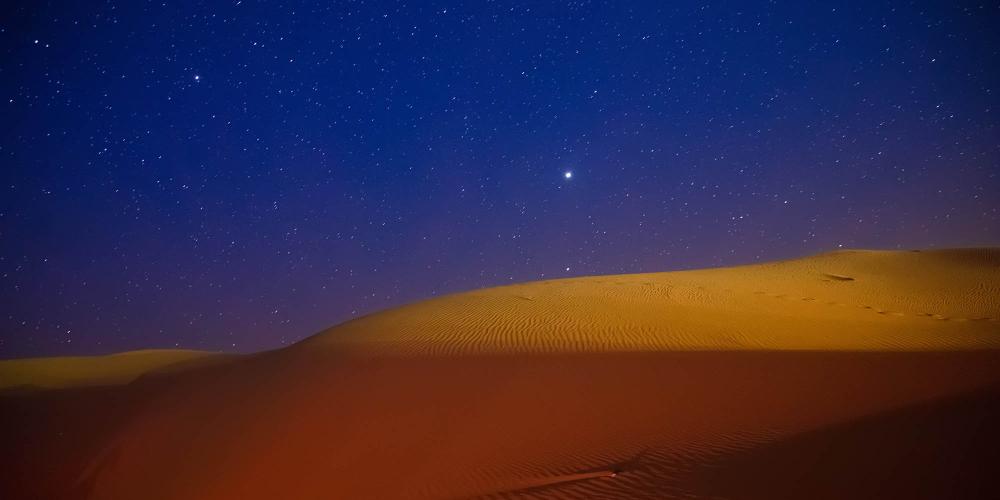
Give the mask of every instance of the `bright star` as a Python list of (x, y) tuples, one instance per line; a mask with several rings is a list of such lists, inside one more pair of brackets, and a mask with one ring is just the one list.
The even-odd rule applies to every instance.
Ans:
[(564, 177), (567, 179), (571, 179), (573, 175), (571, 171), (567, 171), (564, 173)]
[(193, 79), (196, 81), (200, 81), (201, 78), (199, 74), (198, 76), (197, 74), (193, 76)]

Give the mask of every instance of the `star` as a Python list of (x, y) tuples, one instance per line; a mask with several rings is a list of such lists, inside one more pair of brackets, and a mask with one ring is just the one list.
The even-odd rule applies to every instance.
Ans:
[(571, 179), (573, 175), (574, 174), (570, 171), (566, 171), (564, 174), (564, 178), (567, 179)]

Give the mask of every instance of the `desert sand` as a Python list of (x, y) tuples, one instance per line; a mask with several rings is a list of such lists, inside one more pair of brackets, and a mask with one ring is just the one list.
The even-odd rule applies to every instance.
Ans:
[(1000, 249), (964, 249), (927, 251), (842, 251), (794, 260), (729, 268), (540, 281), (455, 294), (369, 315), (326, 330), (288, 348), (247, 356), (220, 356), (194, 352), (0, 362), (0, 498), (188, 499), (321, 498), (997, 498), (1000, 492), (994, 472), (1000, 453)]
[(129, 383), (142, 375), (172, 366), (181, 366), (188, 362), (223, 356), (207, 352), (190, 350), (164, 350), (133, 351), (103, 356), (82, 356), (47, 358), (33, 358), (9, 360), (0, 362), (0, 391), (12, 392), (17, 390), (28, 391), (36, 389), (45, 389), (117, 385)]

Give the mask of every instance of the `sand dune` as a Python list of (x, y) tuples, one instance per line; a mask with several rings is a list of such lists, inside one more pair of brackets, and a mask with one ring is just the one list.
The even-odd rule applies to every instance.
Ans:
[(835, 252), (806, 259), (732, 268), (647, 274), (589, 277), (536, 282), (486, 289), (444, 297), (372, 315), (337, 326), (305, 342), (302, 346), (339, 345), (406, 354), (433, 354), (448, 355), (478, 353), (695, 350), (886, 350), (991, 349), (1000, 346), (1000, 337), (990, 334), (1000, 330), (1000, 251), (993, 249), (916, 252), (856, 251)]
[(1000, 491), (986, 467), (972, 467), (996, 445), (1000, 370), (1000, 252), (990, 249), (919, 252), (844, 251), (797, 260), (731, 268), (534, 282), (457, 294), (382, 312), (340, 325), (284, 350), (191, 365), (117, 386), (65, 388), (0, 396), (1, 496), (15, 498), (789, 498), (995, 497)]
[(125, 384), (134, 380), (141, 375), (170, 367), (219, 357), (220, 355), (201, 351), (185, 350), (141, 350), (103, 356), (85, 357), (68, 357), (34, 358), (0, 361), (0, 391), (46, 389)]

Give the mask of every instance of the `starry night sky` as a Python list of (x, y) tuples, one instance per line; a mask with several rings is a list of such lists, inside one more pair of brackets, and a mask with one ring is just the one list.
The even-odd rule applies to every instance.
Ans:
[(1000, 8), (992, 2), (747, 2), (716, 4), (672, 2), (239, 2), (137, 2), (3, 1), (0, 18), (0, 357), (101, 353), (140, 348), (175, 347), (245, 352), (287, 345), (323, 328), (365, 313), (445, 293), (526, 280), (608, 273), (649, 272), (793, 257), (842, 247), (903, 248), (1000, 244)]

